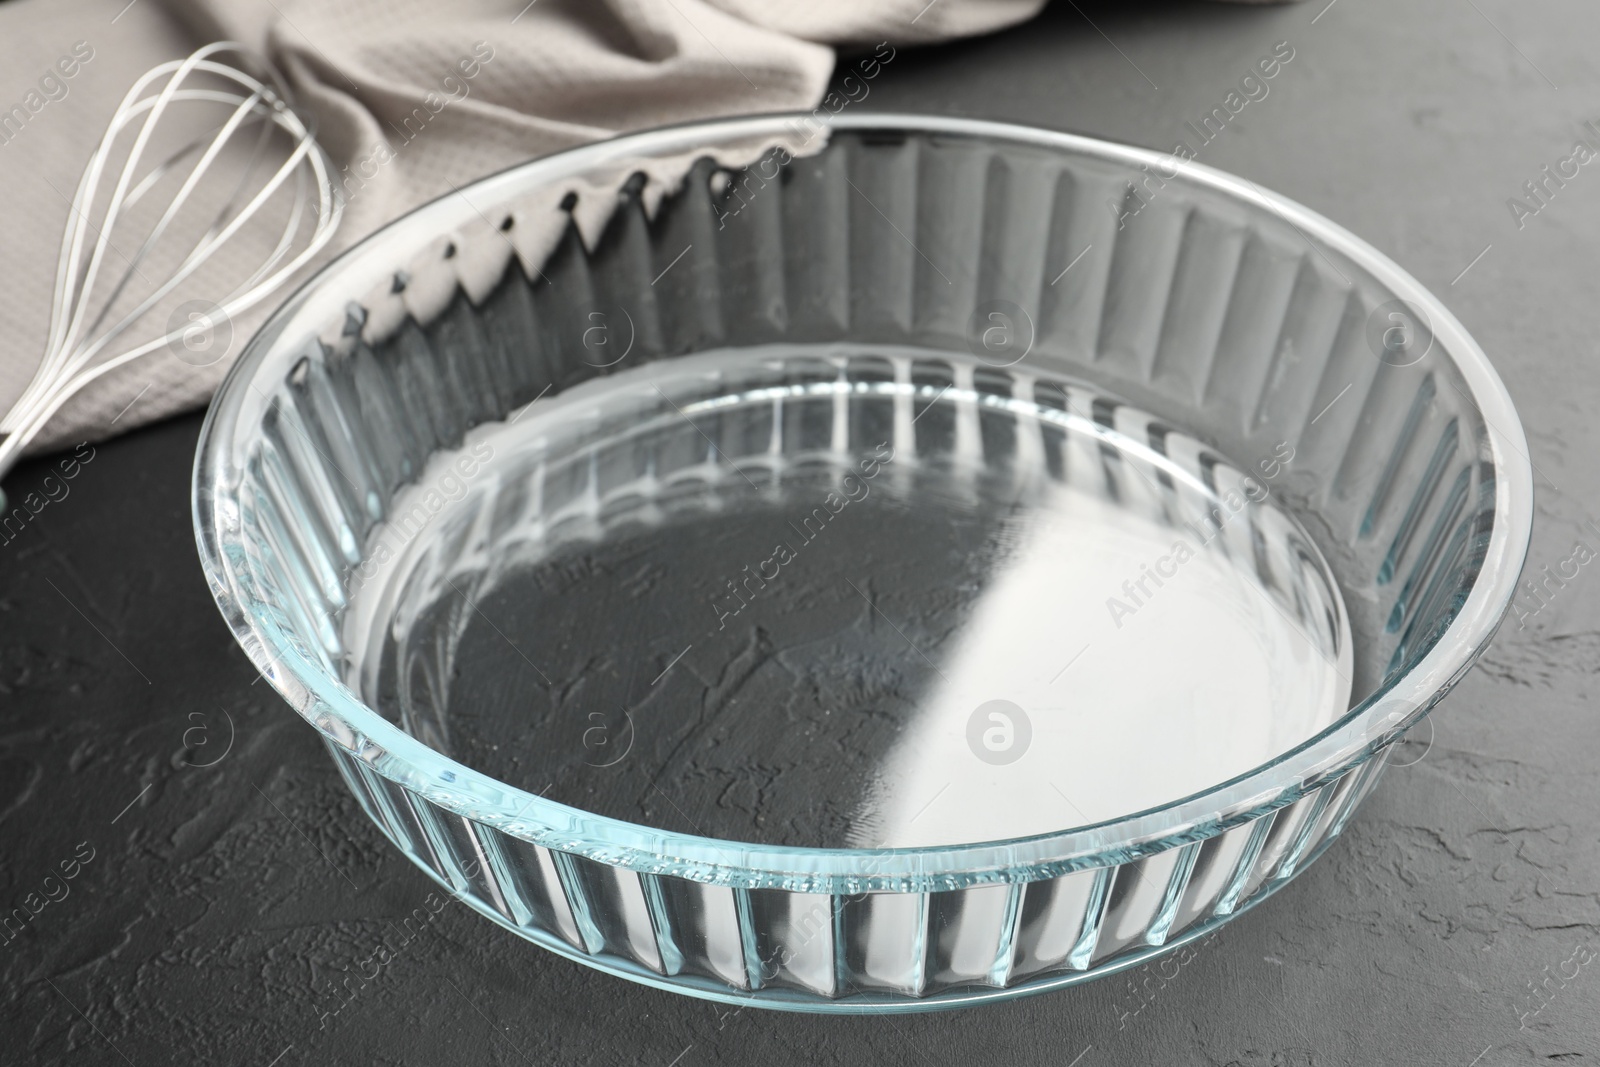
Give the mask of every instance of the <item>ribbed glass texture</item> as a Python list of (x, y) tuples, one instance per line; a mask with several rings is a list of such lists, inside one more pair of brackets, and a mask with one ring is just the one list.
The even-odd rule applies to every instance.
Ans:
[[(524, 165), (422, 209), (364, 242), (312, 280), (258, 335), (213, 406), (196, 465), (195, 519), (202, 560), (223, 615), (269, 680), (318, 730), (362, 809), (418, 865), (480, 912), (538, 944), (627, 978), (730, 1002), (816, 1011), (918, 1010), (1039, 991), (1122, 969), (1202, 934), (1273, 892), (1329, 846), (1378, 779), (1382, 750), (1448, 692), (1490, 639), (1512, 596), (1531, 528), (1531, 478), (1522, 431), (1503, 388), (1480, 350), (1444, 307), (1374, 249), (1306, 209), (1200, 165), (1064, 134), (941, 118), (850, 116), (828, 125), (786, 117), (721, 121), (622, 138)], [(1272, 489), (1312, 536), (1344, 595), (1354, 652), (1351, 713), (1272, 763), (1162, 808), (1044, 836), (943, 847), (849, 851), (715, 841), (602, 817), (526, 793), (456, 762), (367, 708), (348, 685), (343, 617), (372, 532), (436, 451), (458, 445), (467, 431), (614, 370), (576, 343), (597, 313), (627, 308), (630, 367), (722, 348), (839, 343), (971, 354), (975, 328), (996, 307), (1026, 336), (1025, 362), (998, 376), (1009, 391), (1034, 372), (1119, 398), (1153, 442), (1165, 418), (1221, 457), (1259, 457), (1292, 440), (1296, 454)]]

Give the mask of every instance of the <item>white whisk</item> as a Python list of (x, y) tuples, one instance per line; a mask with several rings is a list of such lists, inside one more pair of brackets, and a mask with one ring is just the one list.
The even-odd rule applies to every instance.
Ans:
[[(28, 443), (69, 398), (98, 378), (154, 350), (192, 342), (268, 296), (330, 241), (343, 209), (332, 180), (333, 169), (309, 128), (286, 103), (288, 93), (277, 75), (232, 41), (206, 45), (185, 59), (163, 63), (143, 75), (123, 98), (79, 183), (63, 235), (45, 355), (27, 389), (0, 424), (0, 477), (4, 477)], [(199, 269), (275, 198), (283, 229), (270, 253), (231, 286), (217, 276), (226, 272), (226, 264), (215, 264), (198, 279), (212, 296), (180, 308), (198, 307), (158, 336), (125, 348), (113, 344)], [(225, 180), (214, 165), (235, 137), (247, 126), (260, 126), (260, 136), (235, 189), (167, 278), (152, 281), (139, 269), (175, 221), (194, 223), (180, 214), (203, 182)], [(129, 258), (111, 242), (132, 208), (198, 152), (198, 157)], [(162, 119), (181, 110), (225, 119), (139, 175), (140, 163)], [(103, 176), (115, 153), (127, 152), (97, 224), (93, 219)], [(271, 173), (257, 171), (278, 131), (288, 135), (290, 146)], [(212, 58), (219, 53), (234, 53), (248, 64), (269, 71), (270, 86), (239, 67)], [(128, 267), (108, 285), (103, 275), (108, 248), (127, 261)], [(130, 287), (137, 278), (150, 291), (138, 300)], [(111, 311), (120, 305), (132, 305), (114, 319)], [(94, 241), (85, 260), (85, 244)]]

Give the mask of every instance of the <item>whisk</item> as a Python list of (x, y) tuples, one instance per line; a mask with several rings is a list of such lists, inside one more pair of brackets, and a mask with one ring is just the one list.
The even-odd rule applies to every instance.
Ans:
[[(265, 299), (331, 241), (343, 207), (332, 178), (333, 168), (308, 127), (287, 103), (289, 93), (278, 75), (234, 41), (206, 44), (185, 59), (162, 63), (141, 76), (123, 98), (79, 182), (62, 239), (45, 353), (32, 380), (0, 425), (0, 478), (12, 467), (26, 446), (69, 399), (95, 380), (147, 354), (170, 346), (181, 357), (231, 322), (231, 317)], [(199, 189), (214, 197), (227, 178), (217, 163), (241, 132), (254, 125), (261, 129), (234, 189), (168, 275), (151, 280), (141, 269), (164, 236), (197, 225)], [(212, 295), (182, 303), (162, 334), (124, 347), (118, 341), (193, 275)], [(195, 113), (220, 122), (140, 174), (140, 164), (164, 118), (169, 125)], [(246, 274), (230, 286), (218, 276), (230, 273), (228, 260), (236, 261), (239, 232), (254, 218), (270, 239), (269, 203), (283, 224), (275, 244), (261, 262), (230, 271)], [(127, 257), (112, 243), (120, 225), (145, 232), (136, 252)], [(95, 222), (102, 180), (124, 152), (115, 183)], [(189, 169), (164, 209), (151, 194), (171, 183), (190, 160)], [(147, 228), (129, 222), (132, 207), (149, 198), (155, 207), (144, 212), (155, 219)], [(215, 57), (228, 52), (265, 73), (266, 81)], [(106, 265), (108, 249), (128, 263), (119, 276)], [(227, 245), (231, 254), (198, 274)], [(281, 146), (283, 133), (290, 141), (286, 155)], [(271, 142), (281, 142), (275, 160)]]

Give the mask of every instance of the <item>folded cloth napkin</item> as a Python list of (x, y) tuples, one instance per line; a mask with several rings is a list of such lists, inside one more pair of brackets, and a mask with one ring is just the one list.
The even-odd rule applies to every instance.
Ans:
[[(0, 304), (0, 411), (7, 410), (26, 386), (45, 346), (57, 251), (77, 180), (122, 94), (145, 71), (213, 39), (237, 40), (267, 58), (316, 120), (318, 139), (332, 157), (348, 206), (329, 256), (416, 205), (519, 161), (630, 130), (719, 115), (816, 107), (826, 91), (838, 47), (906, 46), (989, 32), (1030, 18), (1044, 0), (700, 0), (19, 0), (0, 10), (0, 173), (0, 233), (7, 234), (3, 273), (8, 300)], [(228, 357), (200, 366), (158, 351), (98, 380), (61, 410), (33, 445), (32, 452), (105, 436), (206, 403), (237, 352), (277, 301), (271, 299), (233, 321)]]

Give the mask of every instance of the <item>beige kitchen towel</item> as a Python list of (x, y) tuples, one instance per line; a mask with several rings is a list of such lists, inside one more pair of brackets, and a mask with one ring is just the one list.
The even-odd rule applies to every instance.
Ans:
[[(26, 385), (45, 347), (57, 252), (73, 189), (121, 96), (141, 73), (213, 39), (234, 39), (259, 52), (284, 75), (334, 161), (348, 207), (329, 256), (416, 205), (516, 162), (625, 131), (718, 115), (815, 107), (826, 91), (838, 46), (903, 46), (989, 32), (1030, 18), (1043, 0), (509, 0), (17, 0), (0, 6), (0, 232), (6, 299), (0, 302), (0, 411), (7, 410)], [(275, 297), (233, 321), (228, 355), (202, 367), (161, 350), (101, 379), (59, 412), (32, 451), (105, 436), (205, 403), (250, 335), (278, 301)], [(187, 288), (215, 300), (198, 275)]]

